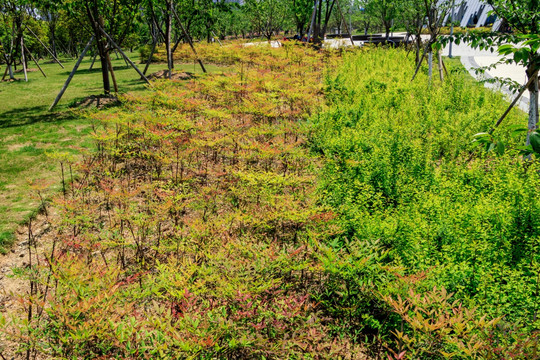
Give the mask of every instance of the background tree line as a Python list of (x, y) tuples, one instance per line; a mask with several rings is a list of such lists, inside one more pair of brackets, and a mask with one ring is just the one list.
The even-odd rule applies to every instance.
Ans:
[[(78, 0), (0, 0), (0, 34), (2, 53), (9, 52), (11, 43), (17, 43), (16, 38), (24, 35), (28, 49), (39, 56), (45, 56), (48, 52), (24, 30), (28, 27), (46, 43), (55, 55), (61, 54), (76, 57), (93, 33), (93, 21), (102, 22), (109, 34), (125, 47), (131, 48), (152, 42), (154, 32), (166, 32), (168, 11), (173, 5), (187, 32), (195, 39), (209, 42), (217, 39), (262, 37), (269, 38), (283, 33), (304, 36), (311, 30), (321, 38), (328, 33), (344, 33), (348, 25), (359, 32), (389, 31), (392, 27), (396, 29), (406, 29), (411, 22), (408, 10), (415, 0), (400, 0), (396, 1), (380, 0), (255, 0), (236, 1), (226, 0), (100, 0), (83, 1)], [(171, 33), (173, 41), (182, 40), (183, 33), (172, 20)]]
[[(259, 37), (270, 40), (274, 36), (294, 36), (320, 42), (328, 33), (350, 31), (358, 33), (383, 32), (388, 39), (392, 30), (402, 30), (415, 37), (417, 72), (424, 58), (428, 60), (430, 77), (432, 73), (434, 53), (438, 58), (440, 76), (443, 80), (443, 67), (439, 51), (441, 27), (448, 22), (452, 9), (457, 9), (464, 1), (457, 0), (201, 0), (0, 0), (0, 64), (6, 64), (3, 77), (13, 78), (14, 69), (23, 61), (27, 62), (34, 58), (66, 56), (77, 57), (91, 37), (95, 46), (90, 47), (90, 51), (101, 64), (104, 94), (111, 93), (111, 79), (116, 91), (115, 75), (110, 62), (110, 54), (122, 48), (132, 49), (145, 45), (165, 45), (170, 74), (174, 66), (173, 54), (179, 43), (192, 40), (212, 42), (232, 38), (248, 38)], [(480, 37), (474, 34), (466, 39), (474, 46), (492, 47), (507, 43), (525, 43), (525, 47), (502, 48), (509, 60), (526, 66), (529, 79), (535, 78), (538, 71), (538, 0), (530, 0), (517, 3), (507, 0), (492, 1), (487, 2), (494, 7), (494, 13), (505, 21), (519, 37), (509, 37), (491, 33)], [(537, 80), (527, 84), (532, 99), (531, 126), (537, 123), (538, 100)], [(429, 34), (429, 39), (423, 46), (421, 33)]]

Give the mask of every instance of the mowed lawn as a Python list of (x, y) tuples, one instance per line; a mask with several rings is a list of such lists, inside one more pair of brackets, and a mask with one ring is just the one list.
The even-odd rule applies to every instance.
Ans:
[[(98, 95), (102, 93), (100, 66), (98, 60), (90, 72), (91, 58), (87, 57), (82, 63), (58, 106), (50, 113), (48, 109), (63, 85), (75, 63), (75, 59), (61, 59), (65, 69), (54, 63), (40, 63), (48, 78), (43, 77), (34, 64), (30, 63), (29, 81), (25, 83), (23, 73), (17, 73), (16, 77), (22, 81), (0, 83), (0, 254), (8, 251), (17, 227), (29, 219), (39, 207), (40, 203), (34, 184), (46, 185), (45, 197), (50, 197), (53, 191), (59, 191), (61, 182), (59, 161), (51, 159), (50, 154), (56, 151), (67, 152), (74, 154), (80, 153), (80, 148), (91, 149), (93, 145), (90, 122), (79, 109), (73, 107), (78, 101), (91, 95)], [(113, 54), (112, 59), (120, 93), (146, 91), (146, 86), (134, 69), (127, 67), (123, 59), (118, 59)], [(192, 64), (175, 65), (176, 71), (186, 71), (199, 73), (200, 69)], [(165, 69), (165, 64), (151, 64), (148, 74)], [(138, 54), (128, 55), (138, 64)], [(216, 66), (207, 66), (209, 71), (220, 71)], [(1, 76), (4, 72), (6, 65), (0, 65)], [(140, 65), (141, 70), (145, 65)]]

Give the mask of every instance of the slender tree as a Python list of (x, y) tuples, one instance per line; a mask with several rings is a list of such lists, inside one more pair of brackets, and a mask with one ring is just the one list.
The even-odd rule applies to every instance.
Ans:
[(60, 17), (60, 2), (53, 0), (35, 0), (34, 3), (38, 12), (40, 17), (45, 20), (49, 33), (49, 42), (51, 50), (54, 56), (58, 57), (58, 52), (56, 40), (57, 38), (57, 30)]
[[(540, 136), (537, 132), (539, 117), (539, 93), (540, 49), (540, 0), (487, 0), (493, 8), (493, 12), (505, 23), (510, 27), (511, 31), (504, 33), (499, 32), (485, 33), (472, 32), (465, 35), (457, 35), (447, 39), (443, 39), (442, 44), (451, 41), (467, 43), (474, 48), (478, 48), (492, 51), (497, 50), (504, 57), (497, 63), (490, 67), (495, 67), (502, 63), (511, 63), (523, 66), (527, 77), (527, 84), (519, 92), (518, 96), (510, 107), (514, 106), (524, 92), (528, 90), (530, 101), (529, 105), (528, 128), (526, 144), (533, 146), (533, 152), (540, 153)], [(504, 83), (508, 84), (512, 87), (519, 88), (518, 84), (509, 79), (497, 79)], [(497, 127), (509, 112), (509, 108), (496, 124)]]
[(384, 28), (385, 34), (387, 40), (389, 38), (391, 29), (394, 22), (397, 19), (401, 3), (401, 0), (369, 0), (366, 5), (366, 11), (374, 16), (379, 18)]
[(450, 11), (455, 5), (454, 0), (423, 0), (423, 10), (426, 15), (426, 23), (430, 37), (424, 49), (424, 51), (417, 64), (416, 72), (413, 76), (413, 81), (416, 76), (420, 68), (422, 61), (426, 55), (428, 58), (428, 67), (429, 81), (432, 82), (433, 68), (433, 62), (434, 50), (437, 50), (437, 56), (439, 67), (439, 73), (441, 81), (443, 80), (443, 68), (442, 57), (440, 51), (442, 43), (438, 42), (440, 33), (442, 26)]
[(422, 41), (421, 37), (423, 28), (425, 23), (426, 14), (423, 0), (402, 0), (399, 15), (400, 21), (406, 29), (408, 36), (414, 35), (415, 41), (416, 64), (419, 65), (422, 48)]
[(301, 37), (303, 37), (307, 30), (306, 28), (309, 24), (310, 16), (312, 12), (313, 4), (313, 0), (292, 0), (288, 6), (294, 20), (297, 34)]
[(0, 46), (2, 54), (1, 54), (4, 59), (10, 79), (14, 79), (14, 73), (13, 69), (19, 56), (22, 56), (21, 38), (22, 40), (25, 23), (27, 17), (28, 5), (27, 1), (23, 0), (0, 0), (0, 11), (2, 32), (0, 34)]
[(70, 16), (75, 17), (80, 20), (80, 25), (84, 27), (87, 33), (92, 34), (95, 38), (99, 60), (101, 64), (101, 69), (104, 93), (109, 95), (111, 91), (110, 72), (114, 81), (114, 72), (110, 65), (110, 53), (113, 48), (110, 42), (105, 35), (106, 33), (114, 38), (117, 45), (121, 45), (131, 31), (135, 20), (140, 15), (140, 10), (141, 0), (62, 0), (57, 3), (64, 8)]
[(245, 5), (245, 10), (251, 22), (254, 29), (269, 40), (275, 34), (282, 28), (287, 8), (285, 4), (282, 0), (246, 0)]
[[(522, 0), (518, 1), (508, 0), (490, 0), (488, 3), (494, 7), (494, 11), (499, 17), (503, 19), (513, 28), (517, 35), (517, 40), (522, 42), (515, 44), (507, 44), (499, 46), (499, 52), (505, 56), (504, 62), (512, 62), (525, 67), (529, 85), (528, 90), (530, 98), (527, 145), (531, 142), (530, 134), (537, 129), (539, 117), (539, 81), (538, 79), (540, 67), (540, 0)], [(503, 40), (513, 41), (513, 39), (503, 36)]]
[(320, 43), (324, 38), (328, 28), (328, 25), (331, 20), (332, 13), (334, 12), (336, 5), (336, 0), (320, 0), (315, 2), (317, 6), (316, 10), (316, 14), (315, 21), (313, 29), (313, 37), (315, 43)]

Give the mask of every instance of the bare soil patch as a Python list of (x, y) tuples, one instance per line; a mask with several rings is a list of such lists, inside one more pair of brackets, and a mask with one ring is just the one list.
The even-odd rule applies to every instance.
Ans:
[[(173, 72), (172, 76), (171, 77), (172, 80), (189, 80), (195, 77), (196, 76), (192, 73), (186, 72)], [(168, 70), (162, 70), (160, 71), (159, 71), (149, 75), (148, 78), (150, 80), (163, 79), (167, 79), (168, 77)]]
[(30, 142), (26, 142), (24, 143), (20, 143), (9, 145), (7, 147), (8, 151), (15, 151), (20, 149), (26, 146), (30, 146), (33, 144)]
[[(51, 226), (52, 219), (57, 216), (52, 207), (48, 211), (48, 217), (44, 214), (40, 214), (33, 220), (29, 224), (21, 226), (16, 232), (16, 241), (11, 250), (5, 255), (0, 255), (0, 314), (6, 318), (8, 326), (12, 318), (22, 319), (25, 315), (24, 310), (25, 305), (20, 300), (28, 297), (30, 292), (30, 283), (19, 276), (14, 276), (17, 272), (26, 270), (32, 265), (45, 261), (43, 254), (49, 253), (55, 237), (55, 234)], [(21, 354), (17, 354), (18, 344), (11, 339), (7, 340), (3, 334), (0, 338), (0, 353), (6, 359), (16, 359), (21, 358)]]
[(99, 109), (109, 106), (114, 105), (120, 102), (117, 97), (113, 96), (103, 95), (92, 95), (85, 98), (75, 103), (72, 107), (81, 108), (86, 108), (95, 107)]
[[(27, 69), (27, 73), (37, 72), (38, 71), (37, 69), (29, 68)], [(19, 69), (13, 72), (19, 74), (21, 73), (24, 73), (24, 70), (23, 69)]]
[(1, 81), (2, 82), (15, 82), (24, 81), (21, 79), (11, 79), (7, 78)]

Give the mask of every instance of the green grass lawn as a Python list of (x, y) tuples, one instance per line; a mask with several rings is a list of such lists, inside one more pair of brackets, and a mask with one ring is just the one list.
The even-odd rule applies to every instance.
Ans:
[[(5, 254), (14, 238), (14, 232), (18, 225), (27, 221), (39, 207), (40, 202), (30, 184), (36, 180), (51, 185), (45, 195), (50, 197), (51, 191), (59, 189), (60, 178), (59, 164), (46, 155), (57, 150), (77, 153), (76, 147), (91, 148), (90, 123), (77, 109), (71, 108), (77, 101), (91, 95), (98, 95), (102, 93), (101, 75), (99, 63), (90, 71), (91, 58), (85, 58), (58, 106), (50, 113), (48, 109), (58, 93), (75, 63), (75, 59), (62, 59), (65, 69), (54, 63), (40, 63), (48, 78), (43, 77), (34, 64), (30, 63), (29, 81), (25, 83), (23, 74), (19, 73), (15, 76), (23, 81), (0, 83), (0, 252)], [(112, 59), (120, 93), (139, 92), (148, 89), (133, 68), (126, 66), (123, 60), (113, 56)], [(181, 64), (176, 66), (176, 70), (200, 73), (200, 69), (192, 64)], [(167, 67), (163, 64), (152, 64), (148, 73), (156, 72)], [(209, 72), (219, 71), (219, 67), (207, 66)], [(137, 54), (129, 54), (133, 60), (139, 59)], [(1, 73), (6, 69), (2, 66)]]

